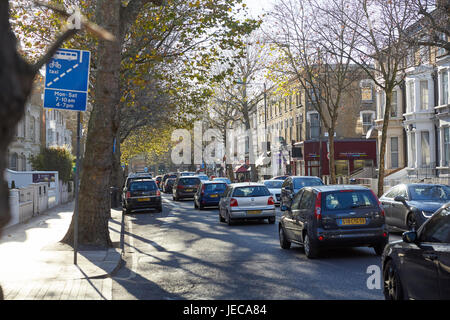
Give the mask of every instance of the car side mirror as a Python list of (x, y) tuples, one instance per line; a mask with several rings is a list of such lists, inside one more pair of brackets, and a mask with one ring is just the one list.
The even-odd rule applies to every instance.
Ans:
[(415, 231), (407, 231), (402, 234), (402, 240), (407, 243), (415, 243), (417, 240), (417, 232)]
[(405, 203), (406, 201), (406, 199), (402, 196), (396, 196), (394, 199), (394, 201)]

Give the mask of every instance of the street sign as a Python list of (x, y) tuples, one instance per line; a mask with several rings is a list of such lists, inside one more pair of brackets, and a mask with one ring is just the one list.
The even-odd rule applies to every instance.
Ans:
[(90, 52), (81, 50), (69, 49), (59, 49), (46, 66), (46, 70), (44, 94), (44, 108), (59, 109), (75, 111), (86, 111), (88, 92), (89, 77), (90, 57)]

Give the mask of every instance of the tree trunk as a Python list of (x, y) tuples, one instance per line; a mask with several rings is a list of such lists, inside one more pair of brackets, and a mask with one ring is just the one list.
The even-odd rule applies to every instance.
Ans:
[[(121, 0), (97, 0), (96, 16), (97, 23), (116, 36), (118, 40), (112, 42), (100, 40), (97, 50), (98, 54), (97, 64), (98, 68), (94, 96), (94, 104), (89, 123), (85, 154), (81, 176), (79, 200), (79, 231), (78, 238), (79, 244), (86, 245), (111, 246), (111, 242), (108, 227), (108, 221), (110, 214), (110, 197), (109, 192), (111, 172), (113, 165), (113, 142), (118, 129), (118, 110), (120, 95), (120, 76), (121, 56), (120, 16)], [(62, 242), (73, 245), (74, 227), (73, 218), (70, 227)]]
[(335, 159), (335, 155), (334, 134), (334, 125), (332, 125), (332, 129), (331, 127), (328, 131), (329, 152), (329, 166), (330, 180), (330, 184), (336, 184), (336, 180)]
[(387, 88), (385, 90), (386, 100), (384, 116), (383, 120), (382, 133), (381, 141), (380, 146), (379, 167), (378, 174), (378, 189), (377, 193), (378, 197), (382, 196), (384, 192), (384, 186), (385, 164), (386, 145), (387, 137), (387, 131), (389, 120), (391, 104), (392, 90)]

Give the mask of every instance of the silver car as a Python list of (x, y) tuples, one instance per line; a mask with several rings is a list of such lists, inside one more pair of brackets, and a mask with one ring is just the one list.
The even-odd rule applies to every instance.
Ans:
[(237, 220), (241, 220), (268, 219), (269, 223), (274, 224), (276, 215), (275, 211), (274, 198), (268, 189), (264, 184), (248, 182), (246, 183), (239, 183), (228, 185), (228, 186), (219, 202), (219, 216), (220, 222), (226, 222), (230, 225)]

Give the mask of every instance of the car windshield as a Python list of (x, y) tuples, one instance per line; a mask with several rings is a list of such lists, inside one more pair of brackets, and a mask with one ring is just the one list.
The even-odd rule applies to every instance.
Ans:
[(436, 185), (418, 185), (416, 186), (409, 186), (409, 191), (411, 200), (440, 201), (450, 201), (450, 188), (446, 186)]
[(318, 178), (300, 178), (296, 179), (293, 179), (294, 187), (294, 189), (300, 189), (307, 186), (314, 186), (323, 185), (323, 182)]
[(263, 186), (247, 186), (245, 187), (239, 187), (234, 190), (233, 197), (254, 197), (267, 196), (271, 195), (267, 187)]
[(175, 179), (171, 178), (166, 181), (166, 182), (168, 185), (172, 185), (174, 183)]
[(206, 184), (205, 187), (205, 191), (210, 192), (221, 192), (225, 191), (226, 187), (227, 187), (226, 184), (219, 183), (215, 183), (213, 184)]
[(325, 193), (322, 199), (322, 204), (326, 210), (345, 210), (359, 208), (373, 208), (377, 206), (377, 201), (372, 193), (368, 190), (344, 190), (342, 191), (336, 191)]
[(281, 189), (282, 185), (284, 181), (282, 180), (271, 180), (267, 181), (264, 181), (265, 186), (270, 189), (270, 188), (277, 189)]
[(180, 185), (198, 185), (200, 183), (200, 179), (198, 178), (182, 178), (184, 179), (180, 179), (178, 183)]
[(157, 189), (155, 182), (151, 181), (138, 181), (140, 182), (135, 182), (131, 183), (130, 187), (130, 191), (152, 191)]

